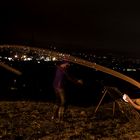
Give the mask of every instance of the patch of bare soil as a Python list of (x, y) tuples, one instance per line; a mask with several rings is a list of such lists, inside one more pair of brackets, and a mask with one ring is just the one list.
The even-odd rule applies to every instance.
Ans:
[(52, 118), (55, 111), (56, 105), (50, 102), (43, 102), (21, 101), (0, 101), (0, 139), (5, 140), (120, 140), (126, 140), (131, 139), (136, 140), (140, 140), (140, 126), (139, 122), (129, 122), (125, 115), (120, 112), (116, 106), (115, 116), (112, 115), (112, 103), (108, 103), (101, 105), (96, 114), (94, 112), (96, 106), (82, 107), (75, 106), (71, 105), (67, 108), (64, 118), (63, 122), (58, 122), (58, 120)]

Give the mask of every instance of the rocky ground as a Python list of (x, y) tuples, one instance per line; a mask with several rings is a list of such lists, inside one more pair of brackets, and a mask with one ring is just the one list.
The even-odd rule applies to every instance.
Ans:
[(37, 101), (39, 102), (29, 101), (0, 101), (0, 139), (3, 140), (140, 140), (140, 123), (138, 122), (136, 123), (128, 121), (124, 114), (121, 113), (117, 106), (113, 117), (112, 110), (112, 103), (106, 103), (101, 105), (96, 114), (94, 114), (95, 106), (91, 106), (85, 107), (79, 106), (69, 105), (66, 111), (65, 116), (63, 122), (59, 122), (52, 118), (53, 114), (55, 110), (56, 106), (53, 102), (43, 102)]

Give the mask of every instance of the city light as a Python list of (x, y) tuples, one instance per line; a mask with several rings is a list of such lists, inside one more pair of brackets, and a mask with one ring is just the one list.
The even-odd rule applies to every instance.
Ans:
[[(50, 50), (46, 52), (46, 50), (40, 49), (35, 49), (31, 51), (30, 52), (30, 48), (26, 46), (26, 47), (17, 48), (16, 46), (10, 48), (10, 46), (2, 45), (4, 46), (0, 46), (0, 61), (33, 61), (39, 63), (51, 61), (58, 61), (62, 59), (66, 59), (72, 56), (84, 59), (85, 60), (99, 64), (110, 68), (114, 70), (132, 72), (132, 71), (134, 72), (138, 70), (139, 70), (140, 59), (126, 58), (124, 56), (118, 57), (110, 54), (102, 55), (98, 55), (94, 52), (72, 52), (66, 53), (68, 54), (62, 53), (63, 52), (54, 55), (53, 53), (54, 52)], [(76, 62), (77, 60), (75, 57), (74, 61)], [(56, 48), (55, 46), (55, 51), (57, 52)]]

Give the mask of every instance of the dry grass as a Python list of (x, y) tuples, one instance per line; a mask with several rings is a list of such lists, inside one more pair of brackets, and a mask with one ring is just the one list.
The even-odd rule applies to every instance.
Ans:
[(59, 122), (51, 118), (55, 110), (55, 104), (48, 102), (42, 102), (20, 101), (16, 101), (12, 102), (8, 101), (0, 101), (0, 139), (5, 140), (62, 140), (99, 140), (97, 139), (104, 140), (111, 140), (136, 139), (140, 138), (140, 128), (138, 123), (133, 124), (129, 122), (126, 117), (117, 110), (116, 110), (114, 118), (112, 115), (112, 103), (105, 104), (100, 107), (96, 114), (94, 114), (95, 106), (85, 107), (80, 107), (71, 105), (67, 108), (63, 122)]

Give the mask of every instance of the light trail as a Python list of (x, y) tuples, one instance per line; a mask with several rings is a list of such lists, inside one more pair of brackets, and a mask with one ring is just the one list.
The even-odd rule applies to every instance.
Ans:
[[(89, 61), (76, 57), (72, 56), (68, 54), (59, 52), (53, 51), (46, 49), (37, 48), (26, 46), (10, 45), (1, 45), (0, 48), (2, 48), (13, 49), (13, 48), (18, 50), (18, 51), (29, 52), (33, 52), (38, 54), (47, 55), (54, 57), (55, 57), (59, 60), (62, 60), (67, 59), (67, 61), (82, 65), (86, 67), (92, 68), (100, 71), (104, 73), (106, 73), (113, 76), (130, 83), (131, 84), (139, 88), (140, 88), (140, 83), (134, 79), (128, 76), (116, 71), (106, 67)], [(15, 72), (17, 71), (11, 70), (13, 69), (6, 67), (11, 71)]]
[(10, 71), (18, 75), (19, 75), (23, 74), (18, 70), (2, 62), (0, 62), (0, 67), (2, 67), (9, 71)]

